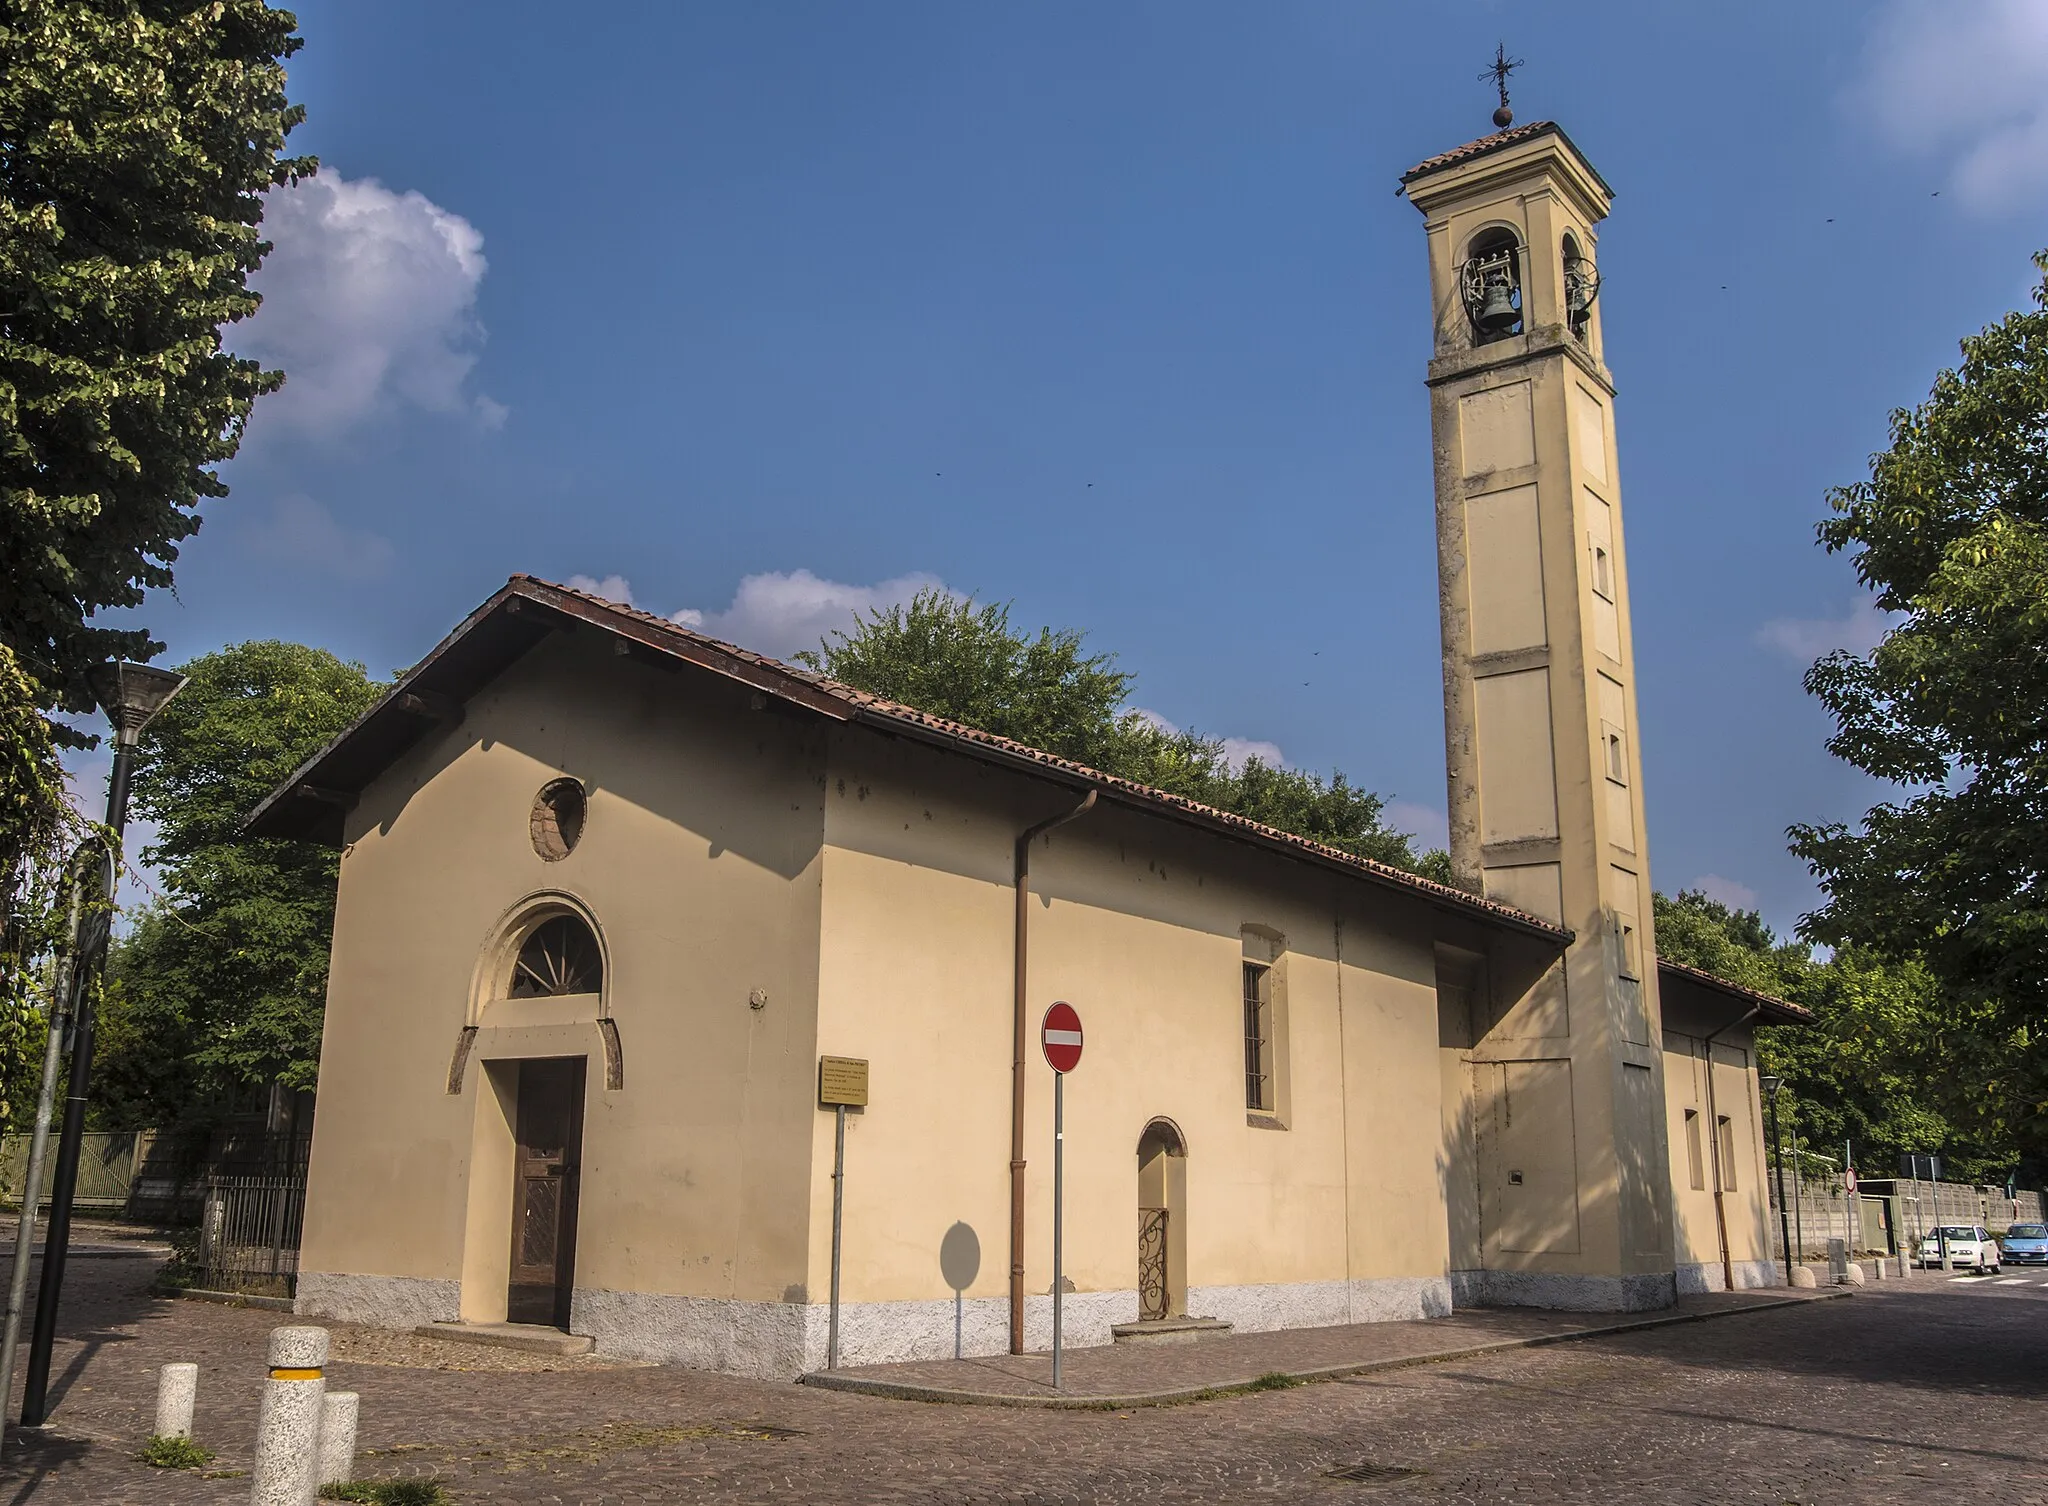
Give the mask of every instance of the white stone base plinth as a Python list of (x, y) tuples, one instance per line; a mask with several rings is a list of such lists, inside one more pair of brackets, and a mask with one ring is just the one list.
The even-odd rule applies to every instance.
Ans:
[[(578, 1288), (572, 1303), (570, 1331), (593, 1338), (597, 1354), (774, 1379), (787, 1379), (825, 1366), (830, 1316), (828, 1304), (738, 1300)], [(1313, 1283), (1194, 1287), (1187, 1296), (1190, 1315), (1223, 1319), (1242, 1332), (1448, 1316), (1452, 1306), (1452, 1284), (1444, 1277), (1408, 1277)], [(412, 1278), (308, 1272), (301, 1275), (298, 1313), (403, 1330), (458, 1318), (460, 1284)], [(953, 1358), (955, 1350), (955, 1303), (940, 1300), (844, 1304), (841, 1309), (839, 1359), (842, 1366)], [(1072, 1349), (1112, 1343), (1112, 1327), (1138, 1318), (1138, 1293), (1128, 1290), (1067, 1293), (1062, 1310), (1063, 1343)], [(960, 1352), (965, 1356), (994, 1356), (1008, 1351), (1009, 1308), (1005, 1297), (976, 1297), (960, 1304)], [(1051, 1347), (1052, 1297), (1035, 1295), (1026, 1303), (1026, 1348), (1038, 1352)]]
[(1673, 1305), (1677, 1294), (1675, 1279), (1669, 1274), (1610, 1275), (1575, 1275), (1509, 1270), (1466, 1270), (1451, 1273), (1449, 1284), (1457, 1307), (1498, 1306), (1522, 1306), (1564, 1311), (1611, 1312), (1655, 1311)]
[(459, 1320), (460, 1282), (409, 1277), (311, 1272), (300, 1272), (293, 1312), (299, 1315), (321, 1317), (379, 1327), (408, 1328), (431, 1322)]
[[(1681, 1295), (1693, 1295), (1728, 1290), (1723, 1265), (1719, 1261), (1694, 1263), (1681, 1263), (1675, 1272), (1677, 1292)], [(1733, 1261), (1734, 1289), (1744, 1290), (1784, 1285), (1783, 1271), (1774, 1261)]]

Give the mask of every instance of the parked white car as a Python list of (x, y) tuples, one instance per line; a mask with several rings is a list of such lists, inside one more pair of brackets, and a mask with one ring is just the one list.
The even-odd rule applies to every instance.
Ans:
[(1923, 1268), (1939, 1268), (1942, 1258), (1942, 1240), (1946, 1241), (1951, 1268), (1996, 1274), (2000, 1269), (2001, 1253), (1999, 1244), (1983, 1226), (1943, 1226), (1921, 1239), (1916, 1262)]

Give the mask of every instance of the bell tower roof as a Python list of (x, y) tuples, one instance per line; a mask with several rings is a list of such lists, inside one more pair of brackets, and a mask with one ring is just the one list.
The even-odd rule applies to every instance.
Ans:
[(1590, 201), (1598, 206), (1595, 217), (1603, 217), (1614, 191), (1555, 121), (1539, 121), (1498, 131), (1424, 160), (1401, 175), (1400, 184), (1414, 202), (1416, 198), (1415, 185), (1444, 175), (1441, 185), (1432, 182), (1426, 192), (1432, 197), (1443, 191), (1470, 187), (1473, 180), (1492, 176), (1493, 163), (1484, 160), (1508, 152), (1516, 159), (1547, 154), (1562, 158), (1585, 180), (1580, 186)]

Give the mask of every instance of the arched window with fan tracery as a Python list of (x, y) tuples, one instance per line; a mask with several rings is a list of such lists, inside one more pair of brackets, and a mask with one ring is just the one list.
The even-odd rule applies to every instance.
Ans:
[(601, 993), (603, 984), (603, 960), (598, 940), (587, 923), (578, 915), (565, 913), (552, 916), (534, 928), (521, 944), (512, 971), (506, 996), (517, 999)]

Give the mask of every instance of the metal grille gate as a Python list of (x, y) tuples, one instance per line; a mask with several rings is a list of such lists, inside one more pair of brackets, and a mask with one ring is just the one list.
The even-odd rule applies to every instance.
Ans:
[(1163, 1208), (1140, 1209), (1139, 1260), (1138, 1286), (1141, 1320), (1162, 1320), (1169, 1316), (1169, 1290), (1167, 1272), (1167, 1238), (1168, 1210)]
[(201, 1285), (214, 1290), (295, 1295), (306, 1186), (303, 1172), (288, 1175), (216, 1177), (206, 1183), (200, 1231), (199, 1267)]

